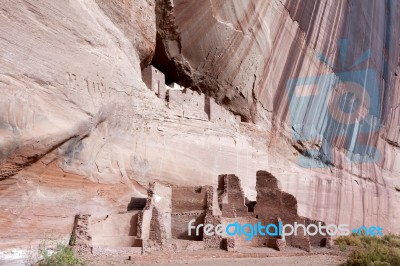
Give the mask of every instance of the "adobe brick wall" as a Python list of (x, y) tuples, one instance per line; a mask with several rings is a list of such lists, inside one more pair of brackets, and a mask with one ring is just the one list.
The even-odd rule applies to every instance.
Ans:
[(167, 104), (168, 108), (170, 108), (175, 116), (182, 117), (184, 117), (184, 111), (186, 108), (183, 103), (183, 99), (181, 99), (182, 96), (186, 96), (179, 90), (170, 90), (170, 89), (166, 91), (166, 97), (168, 100)]
[(153, 66), (151, 65), (146, 68), (142, 70), (142, 79), (148, 88), (152, 91), (158, 95), (158, 97), (164, 100), (165, 100), (166, 96), (165, 79), (165, 75), (160, 71)]
[(142, 70), (142, 79), (148, 88), (156, 94), (161, 99), (168, 100), (168, 106), (177, 116), (194, 119), (209, 120), (223, 127), (232, 127), (237, 128), (241, 120), (240, 116), (236, 116), (232, 113), (216, 103), (214, 99), (207, 96), (202, 93), (199, 93), (183, 87), (173, 82), (170, 87), (165, 85), (165, 75), (153, 66), (149, 65), (148, 67)]
[(211, 98), (207, 98), (208, 102), (207, 101), (209, 119), (210, 121), (215, 122), (222, 121), (222, 107), (215, 102), (215, 99)]
[(168, 107), (171, 109), (176, 111), (176, 115), (188, 118), (203, 120), (208, 120), (208, 114), (204, 111), (205, 101), (205, 96), (203, 93), (199, 93), (186, 88), (182, 90), (167, 90)]
[(236, 116), (232, 113), (217, 103), (216, 104), (215, 99), (206, 97), (205, 109), (209, 117), (209, 120), (213, 122), (218, 124), (223, 127), (237, 127), (241, 119), (239, 116)]

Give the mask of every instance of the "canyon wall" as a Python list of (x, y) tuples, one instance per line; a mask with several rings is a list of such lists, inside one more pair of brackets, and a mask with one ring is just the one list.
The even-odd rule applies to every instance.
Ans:
[[(67, 240), (72, 230), (75, 215), (81, 213), (91, 214), (94, 218), (127, 210), (131, 198), (146, 198), (148, 182), (157, 181), (178, 186), (217, 185), (219, 174), (235, 174), (240, 178), (245, 195), (250, 200), (256, 200), (256, 171), (265, 170), (277, 177), (280, 189), (297, 197), (299, 215), (332, 223), (348, 223), (352, 226), (367, 225), (382, 225), (387, 232), (399, 232), (400, 183), (399, 144), (399, 27), (400, 8), (396, 1), (240, 1), (160, 1), (43, 0), (39, 1), (5, 1), (0, 9), (0, 88), (2, 93), (0, 108), (0, 261), (16, 258), (27, 259), (43, 239), (51, 237)], [(324, 98), (302, 104), (293, 100), (288, 81), (299, 78), (327, 75), (333, 79), (346, 80), (345, 73), (373, 69), (377, 75), (372, 80), (374, 94), (370, 98), (371, 111), (369, 123), (356, 128), (353, 123), (342, 125), (329, 120)], [(166, 74), (166, 79), (202, 92), (233, 113), (243, 118), (237, 127), (226, 127), (205, 119), (200, 120), (176, 115), (177, 111), (169, 108), (166, 100), (158, 98), (142, 81), (141, 72), (150, 62)], [(372, 151), (374, 161), (361, 163), (351, 158), (368, 149), (355, 149), (352, 140), (377, 149)], [(316, 89), (330, 84), (325, 77), (305, 89), (314, 96)], [(365, 74), (356, 76), (365, 87), (369, 76)], [(347, 46), (346, 67), (342, 68), (342, 52)], [(306, 151), (316, 147), (322, 156), (314, 156)], [(306, 132), (308, 124), (317, 126), (314, 132)], [(312, 164), (302, 165), (299, 157)], [(366, 97), (368, 88), (360, 94)]]
[[(156, 1), (157, 25), (157, 44), (152, 63), (173, 79), (213, 97), (230, 111), (241, 116), (243, 121), (253, 123), (266, 134), (267, 156), (277, 156), (272, 151), (290, 155), (295, 152), (295, 157), (283, 159), (285, 167), (278, 167), (280, 178), (290, 191), (305, 195), (311, 192), (301, 192), (299, 179), (314, 176), (303, 188), (317, 186), (324, 192), (314, 194), (304, 206), (316, 204), (322, 206), (304, 207), (316, 215), (323, 214), (330, 204), (321, 202), (321, 194), (330, 194), (335, 203), (336, 221), (354, 218), (340, 218), (352, 205), (352, 213), (360, 211), (363, 217), (359, 222), (372, 214), (379, 220), (398, 220), (398, 216), (390, 211), (395, 209), (399, 196), (399, 109), (399, 51), (400, 34), (397, 21), (400, 15), (400, 5), (395, 1), (293, 1), (289, 0), (255, 1)], [(295, 161), (303, 168), (287, 167), (288, 161)], [(270, 158), (266, 166), (275, 168), (275, 158)], [(391, 218), (381, 216), (383, 204)], [(290, 144), (294, 150), (282, 150)], [(345, 102), (350, 103), (350, 109), (344, 108)], [(350, 204), (338, 212), (342, 204)]]

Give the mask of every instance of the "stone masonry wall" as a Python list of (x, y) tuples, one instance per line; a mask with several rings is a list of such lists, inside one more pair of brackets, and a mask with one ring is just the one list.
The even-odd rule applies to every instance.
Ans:
[(208, 120), (208, 114), (204, 111), (205, 99), (205, 95), (201, 93), (201, 94), (186, 88), (182, 90), (167, 90), (168, 106), (169, 108), (176, 111), (176, 115), (178, 115), (187, 118), (197, 119), (204, 120)]
[(179, 84), (173, 83), (171, 87), (165, 85), (165, 77), (163, 73), (151, 65), (142, 70), (142, 78), (147, 87), (154, 92), (160, 99), (167, 100), (169, 108), (178, 116), (192, 119), (209, 120), (223, 127), (232, 127), (237, 128), (241, 120), (240, 116), (236, 116), (232, 113), (216, 103), (214, 99), (207, 96), (205, 94), (196, 92), (187, 88), (183, 88)]
[[(326, 230), (323, 229), (322, 232), (325, 233), (325, 236), (319, 233), (319, 232), (315, 235), (314, 236), (310, 236), (310, 243), (312, 247), (330, 247), (331, 243), (332, 240), (330, 236), (326, 234)], [(305, 222), (307, 227), (310, 224), (314, 224), (318, 226), (318, 224), (321, 224), (322, 226), (326, 226), (325, 222), (322, 221), (312, 220), (308, 218), (305, 218)]]
[(146, 205), (143, 211), (140, 211), (138, 215), (138, 231), (137, 229), (138, 238), (141, 238), (143, 242), (143, 247), (144, 251), (167, 248), (169, 239), (171, 239), (171, 188), (157, 183), (152, 183), (148, 191), (148, 197)]
[(79, 255), (84, 255), (91, 254), (92, 246), (92, 237), (90, 236), (88, 228), (90, 220), (91, 215), (76, 215), (75, 218), (74, 227), (70, 243), (73, 247), (74, 251)]
[(221, 185), (223, 186), (218, 188), (219, 192), (219, 202), (223, 217), (242, 217), (248, 215), (248, 210), (246, 205), (245, 207), (245, 198), (243, 190), (240, 183), (240, 179), (234, 175), (220, 175), (219, 178), (222, 179)]
[(206, 105), (209, 111), (209, 120), (220, 125), (224, 127), (234, 126), (238, 124), (241, 120), (239, 116), (236, 116), (215, 102), (215, 99), (211, 98), (208, 98), (208, 102), (209, 101)]
[(166, 98), (165, 77), (165, 75), (160, 71), (151, 65), (150, 65), (142, 71), (142, 78), (144, 82), (150, 90), (151, 90), (161, 99), (165, 100)]
[(191, 220), (195, 219), (194, 226), (197, 226), (199, 224), (204, 224), (205, 213), (207, 206), (207, 192), (206, 187), (202, 187), (176, 187), (172, 188), (172, 200), (171, 198), (172, 206), (172, 238), (178, 239), (193, 240), (202, 240), (203, 235), (202, 230), (199, 231), (199, 235), (197, 237), (194, 230), (191, 231), (191, 235), (189, 237), (188, 230), (188, 224)]
[[(239, 178), (234, 175), (219, 175), (217, 194), (212, 186), (171, 188), (153, 182), (148, 191), (148, 197), (145, 208), (138, 214), (138, 237), (142, 238), (144, 251), (161, 249), (170, 250), (182, 246), (190, 246), (189, 242), (198, 242), (202, 241), (203, 245), (196, 245), (197, 248), (204, 246), (204, 248), (233, 250), (237, 247), (245, 246), (274, 248), (278, 250), (285, 250), (287, 246), (296, 247), (310, 252), (312, 246), (319, 247), (330, 243), (330, 239), (322, 235), (308, 236), (299, 228), (297, 236), (287, 236), (284, 241), (281, 236), (271, 236), (253, 235), (252, 239), (248, 240), (246, 234), (238, 234), (233, 237), (226, 235), (207, 235), (204, 226), (200, 230), (198, 236), (193, 228), (189, 237), (188, 228), (189, 221), (194, 220), (193, 226), (210, 224), (214, 226), (221, 224), (225, 225), (233, 223), (256, 225), (259, 221), (263, 226), (274, 223), (278, 228), (279, 223), (294, 225), (296, 223), (306, 225), (319, 223), (298, 215), (297, 208), (297, 201), (294, 196), (279, 189), (278, 180), (272, 175), (265, 171), (257, 171), (256, 178), (257, 201), (254, 206), (254, 212), (248, 212), (248, 208), (245, 204), (245, 198)], [(221, 206), (220, 210), (217, 205)]]
[[(294, 224), (295, 222), (305, 224), (304, 218), (300, 217), (297, 212), (297, 201), (294, 196), (279, 189), (277, 179), (271, 174), (265, 171), (257, 171), (256, 175), (257, 181), (256, 179), (257, 202), (254, 209), (254, 213), (262, 223), (266, 224), (273, 223), (277, 224), (277, 217), (281, 220), (283, 224)], [(311, 247), (310, 244), (309, 236), (303, 236), (299, 230), (298, 236), (290, 236), (286, 237), (286, 244), (309, 251)]]
[(204, 212), (207, 206), (206, 197), (206, 188), (198, 186), (200, 187), (172, 187), (172, 213), (188, 212), (193, 211), (200, 211)]
[(292, 195), (288, 193), (284, 192), (279, 189), (277, 180), (274, 176), (269, 173), (265, 171), (257, 171), (256, 176), (256, 180), (257, 202), (254, 208), (254, 214), (258, 216), (262, 221), (269, 223), (274, 223), (277, 217), (280, 217), (284, 223), (292, 223), (297, 220), (298, 216), (297, 211), (297, 202), (296, 198)]
[[(249, 247), (264, 247), (268, 246), (268, 240), (269, 239), (264, 236), (258, 236), (260, 235), (255, 236), (250, 240), (246, 240), (246, 236), (242, 234), (240, 235), (236, 234), (234, 237), (225, 235), (223, 236), (229, 239), (234, 239), (235, 245), (235, 246), (242, 247), (246, 246)], [(245, 224), (257, 224), (258, 220), (254, 217), (246, 216), (248, 217), (241, 217), (231, 218), (223, 217), (222, 220), (222, 224), (226, 225), (237, 222), (242, 225)], [(233, 232), (233, 229), (230, 230)], [(250, 230), (246, 230), (247, 232)]]
[[(204, 220), (204, 224), (210, 224), (214, 226), (214, 227), (222, 223), (222, 218), (220, 215), (216, 215), (214, 212), (214, 191), (212, 186), (206, 186), (207, 194), (207, 206), (206, 215)], [(207, 236), (206, 234), (203, 234), (203, 240), (205, 248), (218, 248), (218, 249), (222, 247), (222, 236), (215, 234), (211, 236)]]
[(203, 239), (203, 229), (199, 230), (199, 235), (196, 236), (195, 228), (191, 231), (191, 235), (189, 237), (188, 229), (188, 225), (191, 220), (196, 219), (192, 226), (196, 226), (199, 224), (204, 224), (205, 215), (205, 211), (195, 211), (191, 212), (173, 213), (172, 216), (172, 229), (171, 227), (172, 234), (172, 238), (177, 239), (200, 241)]

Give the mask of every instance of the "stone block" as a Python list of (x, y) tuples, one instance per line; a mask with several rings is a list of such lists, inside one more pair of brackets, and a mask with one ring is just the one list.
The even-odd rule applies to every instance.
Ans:
[(222, 241), (222, 249), (227, 250), (225, 251), (230, 251), (235, 250), (235, 239), (231, 238), (223, 238)]

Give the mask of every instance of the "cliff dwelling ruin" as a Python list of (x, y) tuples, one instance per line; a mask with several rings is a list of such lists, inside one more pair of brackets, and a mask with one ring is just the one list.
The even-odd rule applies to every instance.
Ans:
[(314, 247), (330, 247), (331, 243), (330, 237), (317, 234), (313, 236), (300, 234), (283, 239), (279, 236), (273, 237), (256, 235), (249, 242), (244, 235), (227, 236), (211, 235), (205, 235), (202, 226), (197, 234), (188, 231), (188, 225), (191, 220), (194, 226), (202, 224), (225, 225), (236, 222), (254, 224), (258, 223), (267, 224), (289, 223), (300, 222), (306, 225), (319, 222), (298, 215), (296, 198), (292, 195), (279, 190), (277, 178), (265, 171), (257, 171), (256, 176), (256, 183), (257, 199), (255, 203), (247, 200), (243, 192), (239, 178), (234, 175), (220, 175), (217, 188), (210, 186), (186, 187), (173, 187), (154, 182), (149, 186), (147, 199), (132, 199), (128, 212), (107, 215), (102, 218), (93, 218), (87, 214), (76, 216), (75, 224), (71, 243), (79, 254), (108, 255), (125, 255), (144, 254), (150, 251), (163, 250), (169, 251), (184, 250), (219, 249), (230, 251), (243, 247), (258, 247), (271, 248), (281, 251), (288, 247), (295, 247), (309, 252)]
[(161, 99), (166, 102), (168, 108), (172, 110), (176, 116), (187, 118), (202, 120), (208, 120), (221, 126), (230, 127), (238, 127), (238, 123), (241, 122), (241, 117), (230, 112), (217, 103), (214, 99), (204, 94), (193, 91), (188, 88), (183, 87), (176, 83), (172, 83), (169, 85), (165, 85), (165, 75), (153, 66), (151, 65), (142, 71), (142, 78), (147, 87), (157, 95)]
[[(0, 42), (2, 63), (0, 69), (0, 199), (0, 265), (40, 265), (64, 255), (66, 251), (91, 265), (228, 265), (338, 265), (351, 257), (353, 248), (345, 249), (342, 236), (369, 233), (385, 240), (387, 235), (394, 234), (397, 251), (400, 231), (400, 1), (352, 0), (333, 1), (279, 0), (218, 1), (156, 0), (13, 1), (4, 0), (0, 9)], [(297, 235), (276, 233), (283, 225), (299, 225)], [(394, 253), (400, 266), (400, 250)], [(383, 259), (372, 263), (392, 263)]]

